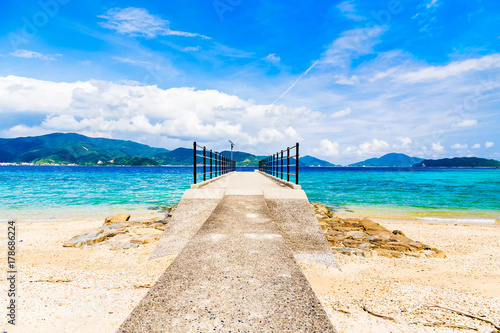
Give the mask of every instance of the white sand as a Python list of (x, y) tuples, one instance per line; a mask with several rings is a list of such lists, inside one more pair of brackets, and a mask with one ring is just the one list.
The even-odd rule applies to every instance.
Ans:
[[(473, 226), (437, 225), (418, 223), (384, 222), (386, 228), (402, 230), (409, 237), (443, 250), (449, 256), (445, 259), (407, 258), (402, 259), (366, 258), (337, 255), (343, 272), (308, 266), (302, 267), (338, 332), (477, 332), (472, 330), (456, 328), (444, 328), (443, 325), (465, 326), (475, 328), (480, 332), (493, 332), (493, 326), (446, 311), (427, 307), (436, 304), (462, 310), (479, 316), (483, 315), (500, 323), (500, 226)], [(174, 258), (148, 259), (156, 244), (145, 244), (136, 249), (112, 251), (107, 247), (62, 248), (62, 243), (85, 230), (100, 226), (103, 222), (73, 221), (74, 222), (18, 223), (19, 270), (17, 326), (13, 329), (2, 320), (0, 328), (9, 332), (114, 332)], [(1, 247), (0, 260), (6, 264), (6, 224), (2, 223), (0, 237)], [(364, 304), (373, 312), (393, 317), (395, 321), (379, 318), (367, 313), (360, 307)], [(6, 295), (7, 281), (1, 279), (2, 295)], [(434, 322), (442, 326), (427, 327)]]
[[(493, 319), (500, 326), (500, 226), (482, 226), (417, 223), (386, 222), (381, 224), (391, 230), (401, 230), (409, 237), (438, 248), (446, 253), (447, 259), (406, 257), (402, 259), (376, 258), (337, 255), (343, 272), (328, 271), (315, 267), (302, 267), (338, 332), (475, 332), (477, 331), (458, 328), (448, 328), (444, 326), (464, 326), (478, 329), (479, 332), (494, 332), (494, 327), (478, 320), (470, 319), (452, 312), (429, 307), (434, 304)], [(372, 312), (394, 318), (394, 321), (375, 317), (362, 309), (363, 304)], [(439, 326), (423, 326), (434, 324)]]

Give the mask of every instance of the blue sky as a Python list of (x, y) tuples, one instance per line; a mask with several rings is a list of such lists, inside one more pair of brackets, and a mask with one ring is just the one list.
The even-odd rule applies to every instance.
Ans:
[(448, 1), (442, 0), (386, 1), (285, 1), (243, 0), (123, 1), (28, 0), (0, 4), (0, 137), (30, 136), (54, 132), (76, 132), (88, 135), (132, 140), (170, 149), (189, 145), (195, 140), (214, 149), (227, 149), (229, 138), (236, 143), (238, 149), (264, 155), (301, 141), (303, 154), (310, 154), (342, 165), (391, 152), (399, 152), (426, 158), (476, 156), (500, 159), (500, 2), (492, 0)]

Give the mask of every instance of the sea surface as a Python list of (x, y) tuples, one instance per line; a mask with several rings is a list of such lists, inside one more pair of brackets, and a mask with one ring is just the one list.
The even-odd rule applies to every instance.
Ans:
[[(300, 183), (311, 201), (321, 202), (342, 214), (350, 214), (384, 218), (424, 219), (447, 222), (493, 223), (500, 218), (500, 170), (490, 169), (342, 168), (300, 168)], [(0, 221), (15, 219), (19, 221), (42, 221), (80, 219), (102, 219), (111, 214), (127, 212), (133, 215), (160, 211), (162, 206), (170, 206), (177, 203), (185, 190), (189, 188), (193, 180), (192, 167), (89, 167), (67, 166), (0, 166)], [(255, 168), (238, 168), (238, 171), (251, 171)]]

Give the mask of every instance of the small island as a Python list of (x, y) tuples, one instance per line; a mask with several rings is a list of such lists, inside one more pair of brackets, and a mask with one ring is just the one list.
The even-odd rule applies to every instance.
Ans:
[(456, 157), (454, 158), (449, 158), (433, 160), (432, 159), (424, 160), (418, 163), (413, 165), (413, 167), (426, 167), (449, 168), (500, 168), (500, 162), (492, 159), (488, 159), (473, 157)]

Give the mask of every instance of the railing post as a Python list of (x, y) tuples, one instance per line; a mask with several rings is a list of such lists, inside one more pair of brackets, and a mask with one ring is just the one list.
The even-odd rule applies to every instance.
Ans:
[(296, 146), (296, 183), (298, 186), (299, 182), (299, 144), (297, 141)]
[(281, 179), (283, 179), (283, 150), (281, 150), (281, 155), (280, 159), (281, 165)]
[(203, 150), (203, 179), (205, 182), (206, 178), (206, 148), (204, 145)]
[(278, 173), (276, 171), (276, 166), (277, 162), (276, 158), (276, 154), (273, 154), (273, 176), (277, 177), (278, 175)]
[(287, 180), (289, 183), (289, 176), (290, 170), (289, 170), (290, 154), (290, 149), (291, 148), (287, 147)]
[(212, 150), (210, 150), (210, 179), (212, 179), (212, 163), (213, 165), (212, 161), (212, 157), (213, 159), (212, 154)]
[(195, 141), (193, 144), (193, 163), (194, 169), (193, 167), (194, 180), (194, 184), (198, 183), (197, 182), (197, 155), (196, 150), (197, 146)]
[(277, 179), (279, 176), (279, 154), (277, 151), (275, 161), (276, 161), (275, 165), (276, 175)]

